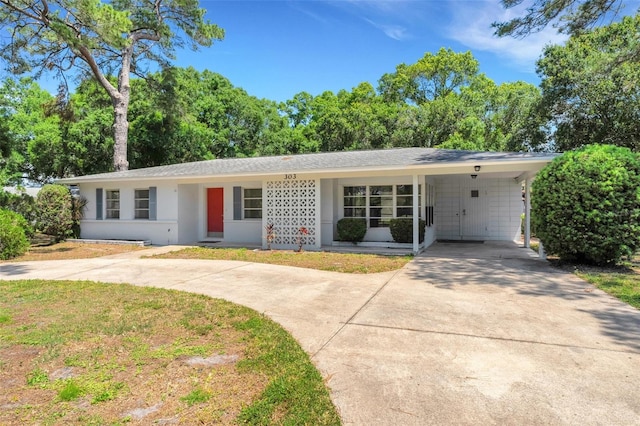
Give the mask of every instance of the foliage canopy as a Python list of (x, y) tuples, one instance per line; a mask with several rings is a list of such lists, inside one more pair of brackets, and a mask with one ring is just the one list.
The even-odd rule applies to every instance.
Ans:
[(548, 46), (538, 64), (538, 72), (541, 77), (542, 98), (541, 107), (550, 129), (554, 129), (552, 136), (557, 151), (565, 151), (588, 144), (603, 143), (629, 147), (635, 151), (640, 150), (640, 68), (637, 60), (627, 60), (640, 51), (640, 14), (633, 17), (625, 17), (621, 22), (592, 30), (570, 38), (565, 45)]
[[(220, 39), (225, 35), (222, 29), (204, 19), (205, 10), (200, 8), (197, 0), (117, 0), (113, 1), (89, 0), (0, 0), (0, 27), (9, 31), (9, 37), (0, 38), (0, 58), (4, 59), (14, 74), (54, 72), (62, 76), (70, 70), (79, 70), (94, 77), (110, 97), (114, 116), (114, 146), (113, 163), (116, 170), (127, 170), (128, 112), (130, 97), (130, 72), (146, 75), (145, 64), (150, 62), (165, 67), (173, 57), (175, 48), (187, 45), (194, 50), (199, 46), (210, 46), (213, 40)], [(110, 81), (108, 76), (118, 74), (117, 84)]]
[(505, 22), (495, 22), (492, 26), (496, 29), (495, 34), (499, 36), (508, 36), (523, 37), (541, 30), (550, 24), (554, 24), (561, 32), (569, 34), (577, 34), (608, 18), (614, 17), (621, 13), (625, 2), (621, 0), (532, 0), (528, 1), (522, 0), (500, 0), (505, 9), (516, 8), (524, 3), (528, 5), (524, 14), (511, 19)]

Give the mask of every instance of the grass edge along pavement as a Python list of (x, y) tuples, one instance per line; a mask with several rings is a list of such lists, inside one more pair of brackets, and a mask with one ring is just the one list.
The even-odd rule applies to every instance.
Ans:
[(280, 265), (344, 273), (363, 274), (386, 272), (400, 269), (414, 258), (410, 254), (406, 256), (328, 252), (308, 251), (299, 252), (288, 250), (254, 250), (243, 248), (224, 248), (191, 247), (167, 253), (151, 256), (151, 258), (174, 259), (228, 260)]
[[(183, 424), (297, 424), (337, 425), (341, 422), (321, 376), (297, 342), (280, 326), (263, 315), (243, 306), (205, 296), (172, 290), (80, 281), (23, 280), (19, 281), (0, 281), (0, 404), (0, 424), (63, 424), (75, 422), (82, 424), (121, 424), (138, 419), (135, 414), (146, 408), (145, 423), (168, 418)], [(190, 365), (193, 359), (218, 362)]]

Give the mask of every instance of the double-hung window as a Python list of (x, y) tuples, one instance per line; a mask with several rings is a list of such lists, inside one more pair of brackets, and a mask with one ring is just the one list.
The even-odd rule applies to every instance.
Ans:
[(262, 219), (262, 189), (260, 188), (255, 189), (249, 188), (244, 188), (243, 199), (243, 211), (245, 219)]
[(106, 190), (106, 219), (120, 219), (120, 190)]
[(134, 208), (134, 215), (135, 219), (149, 219), (149, 208), (150, 204), (149, 189), (135, 189)]

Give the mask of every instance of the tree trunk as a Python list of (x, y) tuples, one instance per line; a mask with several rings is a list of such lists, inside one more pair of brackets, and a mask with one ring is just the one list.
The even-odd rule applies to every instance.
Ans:
[(121, 95), (113, 100), (114, 108), (114, 123), (113, 127), (114, 131), (114, 153), (113, 162), (115, 171), (124, 171), (128, 170), (127, 152), (128, 132), (128, 119), (129, 95), (128, 91), (124, 97), (120, 88)]
[(130, 99), (130, 71), (133, 43), (129, 46), (124, 48), (122, 52), (122, 65), (118, 77), (118, 94), (112, 97), (114, 108), (114, 167), (115, 171), (124, 171), (128, 170), (127, 152), (128, 132), (128, 111)]

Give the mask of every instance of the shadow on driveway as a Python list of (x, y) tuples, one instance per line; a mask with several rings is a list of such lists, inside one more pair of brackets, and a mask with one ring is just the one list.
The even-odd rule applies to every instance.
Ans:
[(0, 264), (0, 275), (11, 276), (16, 276), (23, 275), (30, 272), (31, 268), (26, 265), (22, 264)]
[[(538, 258), (532, 251), (512, 243), (496, 242), (487, 242), (483, 244), (461, 244), (435, 243), (406, 268), (408, 275), (414, 280), (428, 283), (441, 290), (475, 292), (480, 300), (482, 295), (502, 292), (524, 297), (509, 298), (508, 303), (514, 303), (523, 308), (540, 309), (539, 317), (550, 317), (549, 326), (570, 326), (580, 329), (580, 313), (588, 315), (597, 320), (600, 334), (631, 351), (640, 352), (640, 311), (609, 295), (571, 273), (553, 267), (547, 262)], [(527, 298), (538, 298), (543, 304), (527, 300)], [(563, 322), (559, 319), (564, 316), (568, 316)], [(553, 320), (554, 314), (558, 318), (557, 322)], [(573, 319), (578, 323), (570, 324)]]

